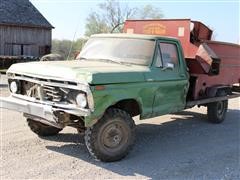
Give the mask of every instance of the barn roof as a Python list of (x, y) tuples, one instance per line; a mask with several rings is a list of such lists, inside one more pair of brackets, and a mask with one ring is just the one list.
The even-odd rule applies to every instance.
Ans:
[(30, 27), (38, 27), (49, 28), (53, 28), (53, 27), (46, 19), (34, 6), (29, 0), (0, 0), (0, 24), (9, 25), (25, 26)]

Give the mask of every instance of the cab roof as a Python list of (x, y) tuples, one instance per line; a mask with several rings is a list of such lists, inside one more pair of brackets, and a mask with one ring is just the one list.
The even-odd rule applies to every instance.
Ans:
[(108, 33), (110, 34), (96, 34), (91, 36), (91, 37), (98, 38), (121, 38), (138, 39), (144, 39), (153, 40), (162, 39), (178, 41), (178, 39), (173, 37), (163, 36), (157, 35), (153, 35), (137, 34), (121, 33), (110, 33), (112, 34)]

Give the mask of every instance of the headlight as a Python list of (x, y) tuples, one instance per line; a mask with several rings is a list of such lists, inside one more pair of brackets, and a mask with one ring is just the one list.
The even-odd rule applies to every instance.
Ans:
[(17, 93), (18, 89), (18, 87), (17, 82), (13, 81), (10, 83), (10, 89), (12, 93)]
[(81, 93), (77, 95), (76, 98), (76, 102), (79, 107), (84, 108), (87, 106), (87, 100), (85, 95)]

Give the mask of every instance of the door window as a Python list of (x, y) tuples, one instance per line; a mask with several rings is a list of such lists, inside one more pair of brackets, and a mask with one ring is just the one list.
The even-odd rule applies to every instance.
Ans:
[(179, 63), (177, 48), (175, 44), (167, 43), (162, 43), (161, 41), (160, 45), (162, 58), (163, 66), (164, 67), (165, 67), (169, 65), (170, 64), (168, 63), (173, 64), (174, 68), (177, 68)]

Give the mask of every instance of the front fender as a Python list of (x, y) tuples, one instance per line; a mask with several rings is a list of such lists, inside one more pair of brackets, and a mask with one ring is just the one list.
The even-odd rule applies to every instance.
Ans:
[(149, 92), (145, 92), (151, 90), (151, 88), (145, 86), (147, 85), (143, 83), (135, 83), (133, 84), (125, 84), (113, 85), (103, 86), (106, 88), (103, 90), (96, 90), (95, 87), (90, 88), (92, 89), (92, 90), (94, 102), (94, 112), (92, 112), (90, 116), (85, 117), (85, 127), (89, 127), (96, 123), (103, 115), (105, 113), (106, 109), (113, 105), (122, 100), (131, 99), (133, 99), (137, 101), (141, 110), (141, 116), (145, 114), (151, 114), (152, 112), (153, 93)]

